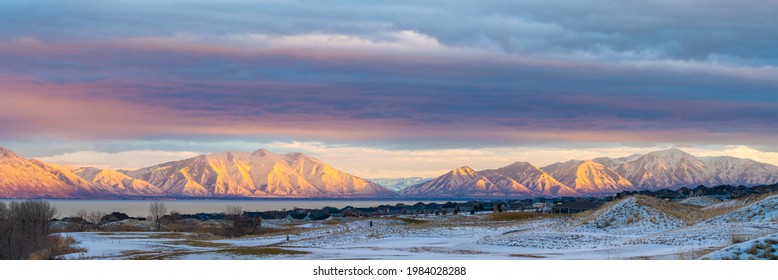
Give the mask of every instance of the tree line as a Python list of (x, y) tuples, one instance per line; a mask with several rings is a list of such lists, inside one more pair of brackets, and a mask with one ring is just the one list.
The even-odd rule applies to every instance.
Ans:
[(57, 235), (50, 235), (50, 224), (56, 213), (56, 209), (45, 201), (26, 201), (18, 202), (14, 201), (7, 204), (0, 202), (0, 259), (12, 260), (35, 259), (50, 259), (69, 252), (73, 250), (70, 246), (76, 242), (71, 238), (63, 238)]

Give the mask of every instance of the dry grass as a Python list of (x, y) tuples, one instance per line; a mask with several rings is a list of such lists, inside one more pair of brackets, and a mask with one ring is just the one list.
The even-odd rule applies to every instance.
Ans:
[(48, 260), (55, 259), (60, 256), (73, 253), (87, 252), (86, 248), (77, 247), (78, 242), (74, 238), (70, 237), (66, 237), (64, 238), (58, 235), (50, 235), (46, 241), (47, 243), (52, 244), (44, 249), (39, 250), (31, 253), (29, 259), (34, 260)]
[(489, 214), (488, 219), (492, 221), (502, 222), (511, 221), (511, 222), (522, 221), (538, 218), (544, 218), (557, 216), (558, 215), (530, 212), (503, 212), (499, 213), (495, 213)]
[(753, 195), (745, 197), (734, 199), (736, 201), (741, 201), (736, 205), (727, 207), (723, 207), (704, 209), (701, 211), (706, 219), (708, 219), (725, 214), (729, 213), (738, 209), (746, 207), (762, 200), (777, 193), (772, 192), (758, 195)]
[(218, 247), (223, 247), (228, 246), (228, 244), (209, 242), (205, 241), (193, 240), (179, 240), (181, 241), (177, 241), (169, 242), (169, 244), (178, 245), (183, 245), (197, 247), (207, 247), (211, 248)]
[(733, 233), (731, 236), (731, 244), (737, 244), (745, 242), (751, 239), (749, 235), (735, 234)]
[(637, 198), (637, 204), (654, 208), (666, 214), (682, 220), (688, 225), (692, 225), (705, 219), (706, 217), (699, 207), (687, 205), (675, 202), (666, 201), (652, 197), (639, 195)]
[(131, 260), (163, 260), (176, 259), (183, 256), (195, 254), (210, 253), (215, 253), (264, 257), (278, 255), (302, 255), (309, 254), (308, 252), (271, 247), (237, 247), (233, 248), (229, 248), (207, 251), (184, 251), (164, 253), (145, 251), (128, 251), (124, 252), (124, 256)]
[(406, 224), (411, 225), (418, 225), (427, 224), (431, 221), (418, 219), (410, 218), (403, 218), (397, 217), (399, 218), (394, 218), (394, 219), (402, 221)]
[(162, 233), (158, 234), (149, 234), (147, 238), (154, 239), (185, 239), (189, 237), (189, 235), (182, 233)]
[(293, 250), (271, 247), (240, 247), (236, 248), (232, 248), (220, 250), (214, 252), (223, 253), (243, 255), (261, 256), (276, 255), (300, 255), (309, 254), (308, 252)]
[(615, 205), (619, 203), (625, 198), (616, 200), (610, 201), (604, 204), (598, 208), (594, 210), (590, 210), (578, 213), (573, 215), (574, 219), (579, 221), (583, 224), (587, 224), (597, 218), (601, 213), (610, 209)]
[(536, 259), (547, 258), (546, 256), (535, 255), (529, 254), (510, 254), (508, 255), (512, 257), (527, 258), (532, 258)]

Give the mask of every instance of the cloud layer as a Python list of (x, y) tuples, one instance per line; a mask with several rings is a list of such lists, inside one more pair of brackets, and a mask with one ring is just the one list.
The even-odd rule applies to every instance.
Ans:
[(778, 4), (762, 1), (588, 1), (580, 4), (567, 1), (325, 1), (119, 1), (37, 2), (0, 2), (0, 119), (0, 141), (13, 144), (36, 139), (157, 141), (195, 139), (214, 141), (309, 141), (395, 149), (458, 149), (544, 145), (571, 147), (607, 143), (613, 146), (638, 146), (649, 142), (673, 145), (747, 145), (772, 147), (778, 132), (778, 43)]

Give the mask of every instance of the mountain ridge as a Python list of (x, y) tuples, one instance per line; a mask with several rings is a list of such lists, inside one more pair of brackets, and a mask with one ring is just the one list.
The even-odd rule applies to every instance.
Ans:
[(320, 160), (303, 153), (276, 154), (263, 148), (250, 152), (231, 151), (202, 154), (191, 158), (163, 163), (133, 170), (116, 170), (58, 165), (21, 157), (7, 149), (0, 147), (0, 197), (11, 198), (120, 198), (124, 197), (261, 198), (474, 198), (544, 197), (606, 195), (624, 191), (672, 189), (702, 185), (768, 185), (778, 182), (778, 166), (747, 159), (726, 156), (718, 157), (697, 157), (678, 149), (669, 149), (617, 158), (600, 158), (559, 162), (540, 168), (526, 162), (518, 161), (499, 168), (477, 171), (467, 166), (456, 168), (438, 177), (421, 180), (416, 184), (394, 191), (368, 180), (341, 171)]
[(191, 158), (163, 163), (134, 170), (115, 170), (90, 167), (67, 167), (19, 157), (9, 150), (2, 148), (0, 152), (0, 197), (13, 198), (111, 198), (134, 197), (180, 197), (203, 198), (227, 197), (266, 198), (388, 198), (397, 197), (396, 193), (374, 183), (339, 170), (317, 159), (301, 153), (278, 154), (262, 149), (250, 153), (229, 151), (198, 155)]

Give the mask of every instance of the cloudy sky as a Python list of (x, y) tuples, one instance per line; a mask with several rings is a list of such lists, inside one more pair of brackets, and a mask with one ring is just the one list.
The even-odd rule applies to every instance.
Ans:
[(362, 177), (431, 176), (465, 164), (477, 169), (497, 167), (521, 160), (540, 165), (576, 158), (619, 156), (678, 146), (696, 155), (733, 155), (778, 164), (778, 19), (778, 1), (551, 1), (279, 1), (1, 1), (0, 9), (0, 145), (24, 155), (59, 163), (119, 168), (133, 168), (208, 152), (229, 150), (248, 151), (265, 148), (278, 152), (303, 151)]

